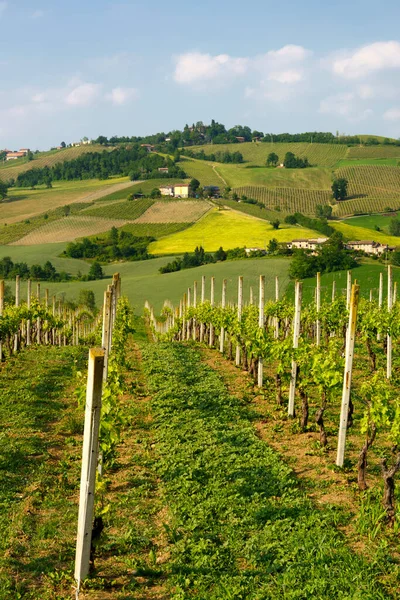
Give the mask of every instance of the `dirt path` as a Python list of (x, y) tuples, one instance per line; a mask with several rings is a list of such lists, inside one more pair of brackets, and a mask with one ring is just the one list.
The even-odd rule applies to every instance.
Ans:
[(212, 168), (214, 171), (217, 177), (222, 181), (226, 188), (228, 185), (224, 178), (220, 174), (217, 170), (216, 167), (216, 165), (212, 165), (210, 164), (208, 165), (213, 167)]

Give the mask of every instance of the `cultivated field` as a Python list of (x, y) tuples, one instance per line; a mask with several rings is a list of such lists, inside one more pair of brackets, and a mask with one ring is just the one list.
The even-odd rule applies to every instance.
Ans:
[(65, 182), (55, 182), (52, 189), (45, 189), (39, 188), (34, 190), (23, 188), (11, 188), (9, 191), (9, 196), (6, 202), (0, 202), (0, 224), (8, 223), (6, 224), (15, 223), (39, 215), (63, 205), (79, 202), (91, 202), (109, 194), (129, 187), (133, 184), (125, 178), (113, 178), (105, 181), (95, 180)]
[(40, 153), (34, 156), (33, 161), (28, 161), (24, 158), (13, 161), (9, 161), (0, 165), (0, 179), (6, 182), (12, 179), (16, 179), (19, 173), (24, 172), (33, 168), (42, 168), (46, 166), (51, 167), (60, 162), (63, 162), (75, 159), (85, 153), (94, 152), (112, 151), (115, 148), (106, 148), (100, 145), (89, 145), (85, 146), (75, 147), (48, 152)]
[(306, 229), (285, 225), (278, 230), (274, 230), (272, 226), (258, 219), (229, 210), (220, 210), (214, 209), (201, 220), (182, 232), (165, 237), (149, 246), (150, 252), (154, 254), (169, 254), (187, 252), (193, 252), (194, 248), (201, 245), (208, 252), (216, 251), (221, 246), (225, 249), (240, 247), (255, 247), (264, 248), (273, 237), (282, 242), (301, 237), (314, 237), (316, 232)]
[(265, 204), (266, 207), (274, 210), (278, 207), (281, 212), (286, 213), (302, 212), (307, 215), (315, 215), (316, 206), (319, 204), (328, 204), (332, 201), (332, 196), (331, 192), (327, 190), (284, 188), (278, 188), (270, 189), (265, 187), (243, 186), (234, 190), (239, 196), (245, 195), (249, 198), (255, 199)]
[(110, 219), (114, 219), (135, 220), (147, 210), (152, 205), (154, 201), (147, 198), (129, 201), (115, 202), (108, 204), (103, 204), (89, 208), (84, 211), (84, 214), (88, 216), (98, 217)]
[(217, 172), (213, 167), (218, 165), (220, 163), (210, 163), (206, 161), (190, 159), (182, 156), (181, 164), (183, 169), (189, 178), (195, 178), (199, 180), (202, 186), (214, 185), (221, 188), (224, 184)]
[(235, 188), (248, 185), (266, 186), (271, 188), (282, 187), (292, 187), (295, 189), (329, 189), (332, 182), (332, 175), (330, 169), (314, 167), (305, 169), (294, 169), (259, 167), (250, 167), (234, 165), (216, 164), (216, 170), (220, 174), (230, 187)]
[(337, 217), (343, 217), (352, 215), (373, 213), (386, 212), (388, 208), (396, 210), (400, 208), (400, 199), (382, 198), (363, 197), (337, 202), (333, 209), (333, 215)]
[(400, 158), (400, 146), (393, 146), (382, 145), (378, 146), (358, 146), (349, 148), (348, 158), (357, 158), (361, 159), (368, 158)]
[(363, 227), (352, 225), (347, 222), (337, 222), (333, 221), (330, 223), (336, 230), (340, 231), (347, 240), (372, 240), (386, 244), (396, 246), (400, 246), (400, 237), (397, 237), (370, 229)]
[(24, 237), (13, 243), (13, 245), (24, 246), (62, 242), (70, 242), (75, 240), (76, 238), (85, 237), (108, 231), (113, 227), (122, 227), (126, 222), (126, 220), (101, 218), (81, 216), (68, 216), (42, 226), (36, 229)]
[(165, 202), (159, 201), (150, 206), (141, 216), (136, 219), (135, 223), (192, 223), (196, 221), (206, 213), (210, 209), (210, 205), (206, 202), (199, 200), (179, 200), (177, 201), (169, 201)]
[(400, 168), (387, 166), (356, 166), (352, 167), (342, 167), (336, 171), (337, 177), (344, 177), (349, 181), (348, 196), (369, 196), (372, 198), (381, 198), (400, 199)]
[(348, 146), (337, 144), (299, 143), (294, 143), (246, 142), (238, 144), (218, 144), (193, 147), (190, 150), (197, 151), (203, 150), (207, 155), (219, 151), (241, 152), (247, 164), (260, 165), (265, 165), (268, 154), (273, 152), (278, 155), (280, 162), (283, 162), (286, 153), (291, 152), (300, 157), (307, 157), (311, 164), (327, 167), (333, 167), (337, 161), (346, 157), (348, 153)]

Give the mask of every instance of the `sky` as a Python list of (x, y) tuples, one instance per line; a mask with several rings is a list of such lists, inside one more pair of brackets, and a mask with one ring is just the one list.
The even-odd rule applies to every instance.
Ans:
[(84, 136), (142, 135), (182, 128), (187, 123), (216, 120), (230, 127), (240, 124), (265, 132), (338, 131), (344, 134), (368, 133), (398, 138), (400, 134), (400, 1), (337, 0), (326, 2), (311, 0), (278, 2), (267, 0), (201, 0), (139, 1), (87, 0), (0, 0), (0, 147), (14, 150), (23, 147), (43, 150), (60, 144), (78, 141)]

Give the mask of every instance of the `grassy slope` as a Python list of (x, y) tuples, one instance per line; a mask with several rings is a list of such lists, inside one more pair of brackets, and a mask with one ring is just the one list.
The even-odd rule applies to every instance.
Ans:
[(344, 237), (349, 240), (374, 240), (374, 241), (395, 246), (400, 245), (400, 238), (362, 227), (342, 222), (331, 222), (332, 226), (337, 230), (343, 233)]
[(181, 163), (180, 163), (184, 171), (185, 171), (189, 178), (195, 178), (199, 180), (202, 186), (214, 185), (221, 188), (224, 185), (220, 178), (216, 172), (213, 168), (213, 163), (209, 163), (205, 161), (189, 159), (184, 157), (182, 157)]
[(52, 189), (47, 189), (39, 188), (34, 190), (23, 188), (12, 188), (9, 192), (9, 198), (7, 202), (1, 203), (0, 208), (0, 225), (5, 223), (10, 224), (42, 214), (57, 207), (77, 202), (91, 202), (103, 195), (110, 193), (121, 187), (129, 185), (129, 179), (120, 177), (122, 178), (111, 178), (105, 181), (95, 180), (64, 182), (55, 182)]
[(279, 241), (288, 241), (301, 237), (314, 237), (315, 231), (284, 225), (277, 231), (270, 225), (246, 215), (227, 210), (219, 211), (215, 209), (188, 229), (181, 233), (166, 237), (159, 241), (153, 243), (150, 247), (150, 251), (154, 254), (166, 254), (186, 252), (192, 252), (197, 245), (202, 245), (207, 252), (215, 251), (221, 246), (225, 249), (247, 246), (264, 248), (268, 243), (270, 239), (275, 238)]
[(232, 165), (218, 164), (216, 168), (231, 188), (235, 188), (248, 185), (261, 185), (269, 187), (283, 187), (307, 189), (330, 189), (332, 180), (330, 170), (326, 168), (314, 167), (303, 169), (270, 168), (266, 167), (254, 168), (248, 168), (244, 166)]
[(370, 146), (352, 147), (349, 149), (348, 158), (358, 158), (362, 159), (369, 158), (400, 158), (400, 146), (383, 146)]
[(366, 228), (375, 231), (375, 225), (379, 226), (383, 231), (385, 233), (389, 234), (388, 228), (391, 220), (397, 213), (393, 213), (393, 215), (368, 215), (350, 218), (343, 221), (344, 223), (348, 225)]
[(137, 218), (142, 214), (153, 204), (153, 200), (145, 198), (131, 201), (114, 202), (106, 205), (104, 204), (85, 209), (83, 214), (87, 216), (133, 220)]
[(361, 166), (365, 165), (386, 166), (398, 166), (399, 162), (399, 158), (363, 158), (357, 159), (347, 158), (339, 161), (335, 166), (335, 168), (339, 168), (345, 166)]

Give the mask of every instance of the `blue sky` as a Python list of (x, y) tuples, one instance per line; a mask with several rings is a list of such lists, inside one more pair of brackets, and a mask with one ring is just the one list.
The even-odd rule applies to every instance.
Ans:
[(400, 1), (389, 0), (380, 3), (368, 0), (287, 2), (206, 0), (201, 2), (152, 0), (147, 2), (93, 0), (64, 2), (52, 0), (0, 0), (0, 148), (30, 147), (39, 149), (98, 135), (141, 135), (183, 127), (185, 123), (215, 119), (229, 126), (241, 123), (265, 132), (320, 130), (347, 133), (369, 133), (400, 137)]

